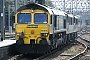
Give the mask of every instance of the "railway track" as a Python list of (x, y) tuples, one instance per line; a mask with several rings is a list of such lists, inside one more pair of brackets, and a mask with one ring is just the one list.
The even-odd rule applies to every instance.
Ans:
[[(54, 60), (55, 58), (56, 60), (60, 60), (59, 58), (62, 58), (62, 59), (64, 58), (67, 59), (69, 57), (73, 56), (76, 51), (74, 51), (76, 47), (77, 48), (78, 46), (82, 46), (83, 47), (81, 44), (78, 43), (76, 40), (74, 43), (69, 44), (68, 46), (66, 46), (66, 48), (64, 48), (62, 47), (61, 49), (56, 49), (56, 50), (52, 51), (52, 53), (49, 53), (44, 55), (40, 55), (39, 57), (38, 55), (27, 55), (27, 54), (20, 54), (20, 55), (16, 55), (10, 58), (8, 60)], [(74, 51), (74, 53), (73, 54), (62, 54), (64, 51), (66, 51), (67, 49), (68, 51), (72, 50), (71, 51)], [(79, 49), (83, 51), (84, 49)], [(70, 50), (68, 50), (69, 48)], [(49, 58), (52, 58), (52, 59)], [(71, 49), (70, 48), (71, 48)], [(73, 49), (74, 49), (74, 50)], [(68, 53), (68, 52), (67, 52)], [(71, 52), (72, 53), (72, 52)]]
[[(76, 48), (79, 46), (84, 47), (76, 41), (72, 43), (67, 46), (66, 45), (64, 49), (63, 46), (61, 49), (57, 49), (53, 51), (51, 52), (53, 53), (49, 53), (44, 55), (38, 55), (40, 56), (36, 55), (34, 55), (30, 54), (32, 55), (25, 54), (21, 54), (10, 56), (7, 58), (5, 59), (10, 60), (51, 60), (55, 59), (60, 60), (59, 58), (63, 58), (61, 59), (66, 58), (64, 59), (71, 58), (69, 57), (76, 55), (74, 54), (76, 52), (75, 49)], [(72, 54), (65, 54), (67, 53), (63, 54), (64, 50), (65, 51), (69, 50), (67, 51), (73, 51), (75, 52)], [(84, 49), (78, 49), (82, 51), (85, 49), (83, 48)], [(70, 52), (66, 52), (69, 53), (70, 53)], [(70, 50), (70, 48), (71, 48), (71, 49)], [(79, 52), (80, 52), (80, 51), (79, 50)], [(71, 53), (72, 53), (73, 52), (71, 52)], [(50, 59), (51, 58), (53, 59)]]
[[(90, 56), (88, 55), (87, 54), (90, 50), (89, 51), (90, 47), (90, 37), (89, 39), (90, 36), (88, 36), (88, 33), (84, 33), (84, 34), (79, 35), (77, 41), (81, 42), (82, 43), (86, 46), (86, 48), (83, 52), (82, 51), (80, 55), (79, 53), (76, 57), (72, 57), (74, 58), (69, 60), (76, 60), (77, 57), (79, 60), (84, 60), (85, 59), (86, 60), (90, 60), (90, 58), (89, 59), (86, 59), (85, 56), (86, 57), (89, 56), (90, 57)], [(85, 58), (83, 58), (81, 57), (84, 57)]]
[(88, 50), (87, 51), (80, 59), (81, 60), (90, 60), (90, 38), (90, 34), (85, 34), (80, 37), (80, 38), (87, 42), (89, 42), (89, 44), (86, 46), (88, 46)]
[[(34, 60), (41, 60), (42, 59), (42, 60), (71, 60), (75, 58), (75, 60), (78, 55), (83, 54), (86, 51), (87, 47), (85, 46), (83, 44), (76, 41), (73, 43), (62, 49), (49, 54), (45, 56), (40, 57)], [(78, 49), (76, 50), (77, 47)], [(83, 46), (82, 45), (83, 45)]]
[[(39, 57), (39, 58), (35, 60), (42, 60), (40, 59), (44, 60), (76, 60), (80, 59), (80, 57), (84, 55), (87, 51), (90, 45), (90, 41), (88, 41), (88, 40), (84, 38), (84, 40), (81, 36), (81, 35), (77, 38), (79, 39), (76, 39), (77, 42), (85, 47), (85, 49), (84, 47), (82, 51), (77, 53), (76, 55), (70, 54), (60, 54), (60, 51), (59, 53), (58, 51), (59, 55), (56, 53), (52, 53), (46, 56)], [(63, 50), (65, 50), (64, 48)], [(59, 56), (56, 56), (57, 55)], [(50, 59), (50, 58), (51, 58), (52, 59)]]
[[(9, 57), (7, 60), (76, 60), (80, 59), (84, 54), (85, 56), (85, 54), (87, 51), (89, 47), (88, 47), (90, 42), (86, 41), (88, 40), (84, 38), (84, 40), (82, 36), (81, 38), (81, 34), (75, 41), (64, 48), (59, 49), (52, 51), (53, 52), (48, 54), (37, 56), (37, 57), (34, 55), (20, 54)], [(76, 50), (74, 49), (80, 47), (80, 49), (77, 49), (80, 51), (78, 52), (75, 54), (74, 54), (76, 51), (74, 53), (70, 54), (66, 54), (66, 53), (64, 55), (64, 51), (65, 53), (67, 49), (69, 51), (71, 47), (71, 51)], [(67, 53), (71, 53), (69, 52), (67, 52)], [(83, 35), (84, 35), (84, 34), (83, 33)], [(72, 48), (73, 47), (75, 48)], [(34, 56), (34, 57), (33, 58), (33, 56)]]

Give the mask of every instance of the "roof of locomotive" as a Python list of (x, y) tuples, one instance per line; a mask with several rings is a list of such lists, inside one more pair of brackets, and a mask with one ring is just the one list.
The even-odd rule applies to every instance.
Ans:
[(66, 16), (67, 13), (63, 11), (59, 11), (58, 9), (58, 15), (61, 15)]
[(77, 19), (80, 17), (77, 16), (73, 16)]
[(32, 10), (38, 9), (43, 10), (47, 12), (47, 11), (52, 15), (53, 14), (57, 15), (61, 15), (65, 16), (66, 13), (62, 11), (50, 8), (50, 7), (39, 4), (35, 3), (31, 3), (26, 5), (25, 5), (19, 8), (17, 11), (19, 11), (27, 9), (34, 9)]
[(42, 6), (39, 5), (34, 3), (30, 3), (30, 4), (25, 5), (19, 8), (17, 11), (19, 11), (27, 9), (31, 9), (35, 10), (36, 9), (40, 9), (45, 11), (49, 11), (47, 9)]
[(74, 16), (75, 15), (69, 14), (68, 15), (68, 16), (73, 18)]

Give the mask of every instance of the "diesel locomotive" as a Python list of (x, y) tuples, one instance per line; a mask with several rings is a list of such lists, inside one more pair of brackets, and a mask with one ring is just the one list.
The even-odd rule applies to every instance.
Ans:
[(19, 8), (16, 13), (15, 16), (15, 26), (16, 40), (16, 44), (17, 50), (21, 53), (40, 53), (42, 54), (57, 48), (59, 48), (73, 40), (77, 37), (78, 25), (78, 18), (77, 18), (71, 14), (66, 14), (68, 13), (55, 9), (51, 8), (47, 6), (42, 5), (35, 3), (31, 3), (26, 5), (25, 5)]

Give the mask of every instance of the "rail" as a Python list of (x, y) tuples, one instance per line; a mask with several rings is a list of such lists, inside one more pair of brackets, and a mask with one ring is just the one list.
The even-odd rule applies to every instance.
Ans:
[[(85, 48), (83, 52), (81, 52), (75, 56), (71, 58), (69, 60), (75, 60), (80, 57), (88, 50), (88, 46), (86, 44), (80, 42), (82, 44), (85, 46)], [(81, 34), (80, 36), (77, 37), (80, 38), (82, 40), (86, 41), (87, 43), (90, 43), (90, 41), (87, 40), (85, 39), (81, 38), (82, 35), (84, 35), (84, 34)], [(78, 41), (79, 42), (79, 41)]]

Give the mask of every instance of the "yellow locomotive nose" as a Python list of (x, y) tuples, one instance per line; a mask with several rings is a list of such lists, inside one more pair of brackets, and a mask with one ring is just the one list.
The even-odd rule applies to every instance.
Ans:
[(34, 30), (31, 30), (31, 34), (34, 34)]

